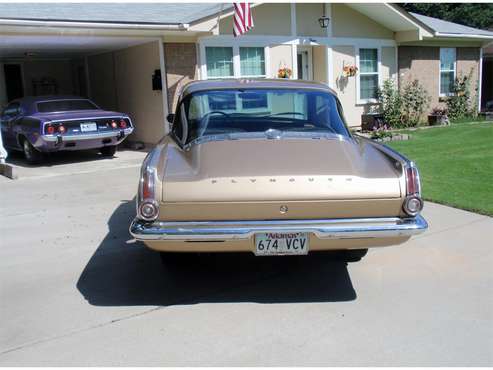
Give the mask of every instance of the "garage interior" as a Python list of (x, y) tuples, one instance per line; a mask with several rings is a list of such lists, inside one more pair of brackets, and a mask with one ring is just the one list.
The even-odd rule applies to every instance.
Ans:
[(153, 81), (153, 75), (161, 70), (161, 42), (155, 38), (145, 37), (46, 35), (36, 35), (31, 34), (4, 36), (0, 39), (0, 108), (4, 107), (11, 100), (25, 96), (56, 95), (74, 95), (91, 98), (102, 109), (126, 113), (130, 115), (136, 129), (128, 141), (155, 144), (165, 133), (164, 121), (166, 101), (160, 88)]

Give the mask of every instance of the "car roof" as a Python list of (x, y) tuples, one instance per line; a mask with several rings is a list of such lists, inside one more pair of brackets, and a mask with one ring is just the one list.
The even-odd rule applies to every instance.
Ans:
[(30, 114), (37, 112), (36, 104), (40, 102), (45, 102), (61, 100), (88, 100), (92, 102), (90, 99), (84, 97), (73, 95), (41, 95), (39, 96), (27, 96), (20, 98), (12, 100), (9, 104), (14, 103), (19, 103), (23, 108), (27, 110), (27, 113)]
[(193, 81), (184, 86), (182, 90), (182, 95), (184, 96), (199, 91), (209, 90), (232, 89), (303, 89), (315, 90), (327, 92), (335, 96), (337, 96), (336, 92), (324, 84), (313, 81), (284, 79), (212, 79), (210, 80), (205, 80)]

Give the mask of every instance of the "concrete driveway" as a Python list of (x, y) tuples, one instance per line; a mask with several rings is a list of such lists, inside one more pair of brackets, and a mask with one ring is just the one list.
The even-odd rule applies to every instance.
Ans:
[(448, 207), (427, 203), (424, 214), (430, 223), (430, 231), (401, 246), (372, 250), (361, 262), (349, 263), (326, 254), (315, 254), (301, 258), (256, 258), (251, 255), (220, 255), (190, 260), (190, 265), (164, 268), (157, 254), (130, 240), (127, 227), (134, 214), (134, 196), (142, 153), (123, 152), (114, 160), (89, 160), (33, 169), (15, 182), (0, 177), (0, 365), (274, 365), (389, 366), (472, 365), (493, 366), (493, 219)]

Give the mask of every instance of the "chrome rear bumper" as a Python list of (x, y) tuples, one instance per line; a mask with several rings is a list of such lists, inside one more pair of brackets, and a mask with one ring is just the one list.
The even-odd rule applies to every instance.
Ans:
[(229, 221), (167, 222), (157, 221), (151, 223), (136, 219), (132, 222), (129, 232), (136, 239), (146, 241), (208, 241), (245, 240), (249, 239), (257, 233), (276, 232), (302, 232), (311, 233), (321, 239), (348, 239), (394, 237), (410, 236), (420, 234), (428, 228), (428, 224), (422, 216), (411, 218), (365, 218), (343, 219), (305, 220), (276, 220), (254, 221)]

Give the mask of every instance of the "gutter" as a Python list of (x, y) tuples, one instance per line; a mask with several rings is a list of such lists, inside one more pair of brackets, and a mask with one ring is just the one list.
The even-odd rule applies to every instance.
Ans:
[(172, 24), (146, 24), (124, 23), (105, 23), (101, 22), (57, 21), (43, 21), (33, 20), (11, 19), (0, 19), (0, 25), (9, 26), (23, 26), (46, 27), (82, 28), (118, 29), (152, 30), (186, 30), (190, 27), (188, 23)]
[(488, 39), (493, 40), (493, 33), (491, 36), (485, 35), (475, 35), (461, 34), (445, 33), (435, 32), (434, 36), (438, 37), (453, 38), (464, 38), (483, 39)]

